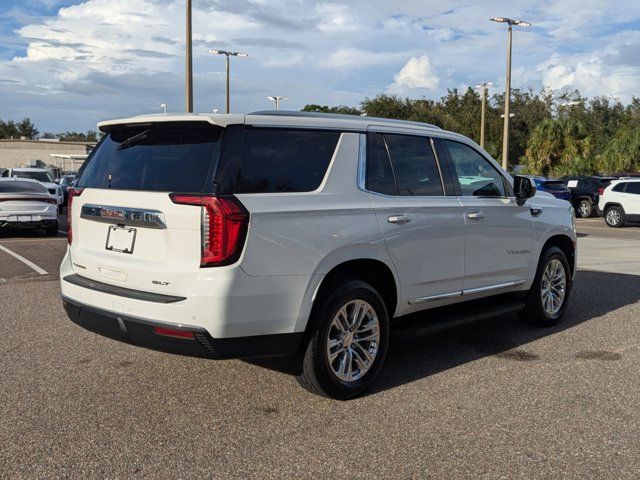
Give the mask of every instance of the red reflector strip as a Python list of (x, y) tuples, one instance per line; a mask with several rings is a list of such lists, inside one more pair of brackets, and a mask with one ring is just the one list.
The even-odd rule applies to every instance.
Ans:
[(172, 337), (189, 339), (193, 340), (194, 336), (193, 332), (188, 331), (180, 330), (169, 329), (161, 327), (153, 327), (154, 333), (164, 336)]

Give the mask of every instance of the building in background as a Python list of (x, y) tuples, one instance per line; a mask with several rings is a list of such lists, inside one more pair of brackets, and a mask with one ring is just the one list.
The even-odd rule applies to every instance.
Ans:
[(54, 167), (61, 173), (75, 171), (81, 166), (84, 160), (94, 147), (96, 143), (84, 142), (67, 142), (47, 140), (24, 140), (6, 139), (0, 141), (0, 171), (6, 168), (13, 168), (22, 166), (43, 165)]

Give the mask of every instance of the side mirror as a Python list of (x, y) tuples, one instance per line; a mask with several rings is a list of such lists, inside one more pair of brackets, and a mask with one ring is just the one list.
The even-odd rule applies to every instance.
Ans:
[(532, 198), (536, 192), (536, 188), (531, 179), (527, 177), (523, 176), (514, 176), (514, 190), (516, 201), (518, 205), (523, 205), (528, 198)]
[(57, 184), (60, 184), (60, 180), (61, 179), (57, 178), (53, 181)]

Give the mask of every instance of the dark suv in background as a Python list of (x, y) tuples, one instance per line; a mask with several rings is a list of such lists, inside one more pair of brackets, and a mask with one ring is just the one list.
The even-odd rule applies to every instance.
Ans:
[(599, 200), (599, 196), (603, 193), (605, 188), (617, 177), (603, 177), (581, 176), (565, 176), (560, 179), (571, 191), (571, 202), (576, 212), (576, 216), (582, 218), (586, 218), (596, 214)]

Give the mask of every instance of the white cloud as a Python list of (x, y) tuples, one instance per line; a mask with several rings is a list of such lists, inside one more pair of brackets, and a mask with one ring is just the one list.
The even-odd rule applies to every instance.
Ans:
[(391, 92), (400, 93), (410, 90), (418, 89), (431, 91), (437, 88), (440, 82), (439, 78), (435, 72), (428, 56), (423, 55), (419, 57), (412, 57), (394, 77), (394, 83), (387, 89)]

